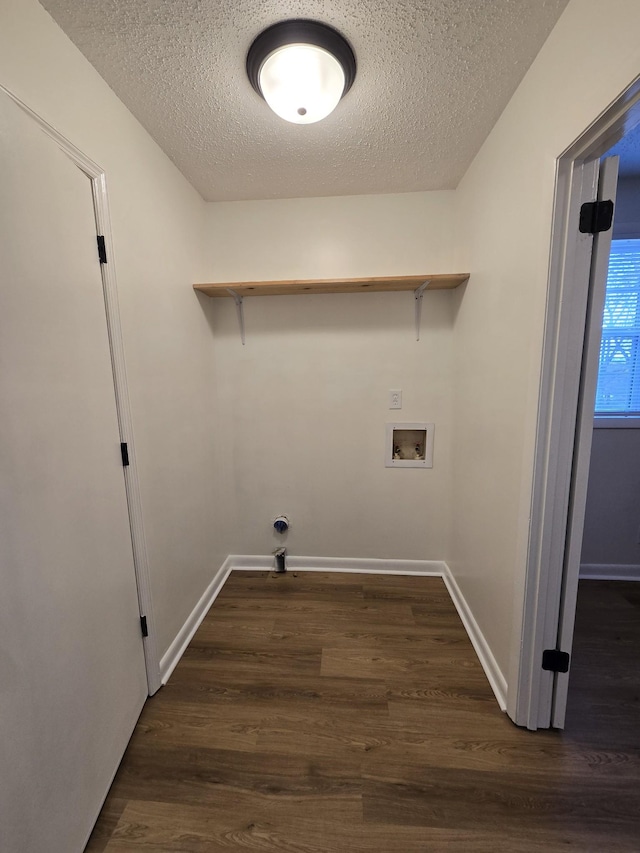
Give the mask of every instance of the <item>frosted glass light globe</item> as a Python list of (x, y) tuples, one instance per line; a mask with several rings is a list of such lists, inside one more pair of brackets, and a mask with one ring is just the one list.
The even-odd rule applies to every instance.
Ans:
[(334, 110), (343, 95), (345, 84), (345, 75), (341, 64), (331, 53), (317, 46), (305, 44), (290, 44), (276, 50), (268, 56), (260, 68), (259, 77), (260, 89), (269, 106), (278, 116), (292, 123), (307, 124), (316, 122), (324, 118)]

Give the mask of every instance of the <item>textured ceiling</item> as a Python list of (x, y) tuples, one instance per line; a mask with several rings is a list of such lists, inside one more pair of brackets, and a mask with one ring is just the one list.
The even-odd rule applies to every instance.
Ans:
[[(455, 188), (565, 7), (566, 0), (329, 0), (40, 0), (43, 5), (206, 200), (230, 200), (400, 192)], [(359, 64), (355, 84), (332, 115), (316, 125), (292, 125), (276, 117), (251, 87), (243, 69), (247, 50), (254, 37), (267, 26), (290, 17), (316, 18), (337, 28), (351, 41)]]

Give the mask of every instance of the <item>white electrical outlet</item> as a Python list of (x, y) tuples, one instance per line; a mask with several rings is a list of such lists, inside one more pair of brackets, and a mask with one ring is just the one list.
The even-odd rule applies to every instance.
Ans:
[(389, 392), (389, 409), (402, 409), (402, 389), (391, 389)]

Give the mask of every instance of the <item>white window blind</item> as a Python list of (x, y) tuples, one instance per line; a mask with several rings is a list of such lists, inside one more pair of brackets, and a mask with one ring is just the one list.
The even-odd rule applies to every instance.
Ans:
[(602, 330), (599, 364), (599, 370), (595, 409), (596, 414), (619, 415), (640, 415), (640, 239), (613, 240), (610, 256)]

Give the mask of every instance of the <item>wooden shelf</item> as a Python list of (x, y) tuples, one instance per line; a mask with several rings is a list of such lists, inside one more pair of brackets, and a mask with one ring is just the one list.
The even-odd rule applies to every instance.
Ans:
[(245, 296), (299, 295), (329, 293), (333, 294), (346, 293), (414, 291), (416, 340), (420, 340), (420, 319), (422, 299), (425, 289), (453, 289), (466, 282), (470, 278), (468, 273), (363, 278), (265, 281), (245, 282), (207, 283), (193, 285), (194, 289), (203, 293), (210, 297), (230, 297), (235, 299), (242, 343), (245, 344), (245, 327), (243, 301)]
[(395, 291), (414, 291), (427, 282), (427, 289), (453, 289), (466, 282), (470, 274), (444, 274), (428, 275), (419, 275), (363, 278), (266, 281), (213, 283), (195, 284), (194, 289), (212, 297), (231, 297), (235, 294), (241, 297), (265, 295), (289, 295), (331, 293), (345, 293)]

